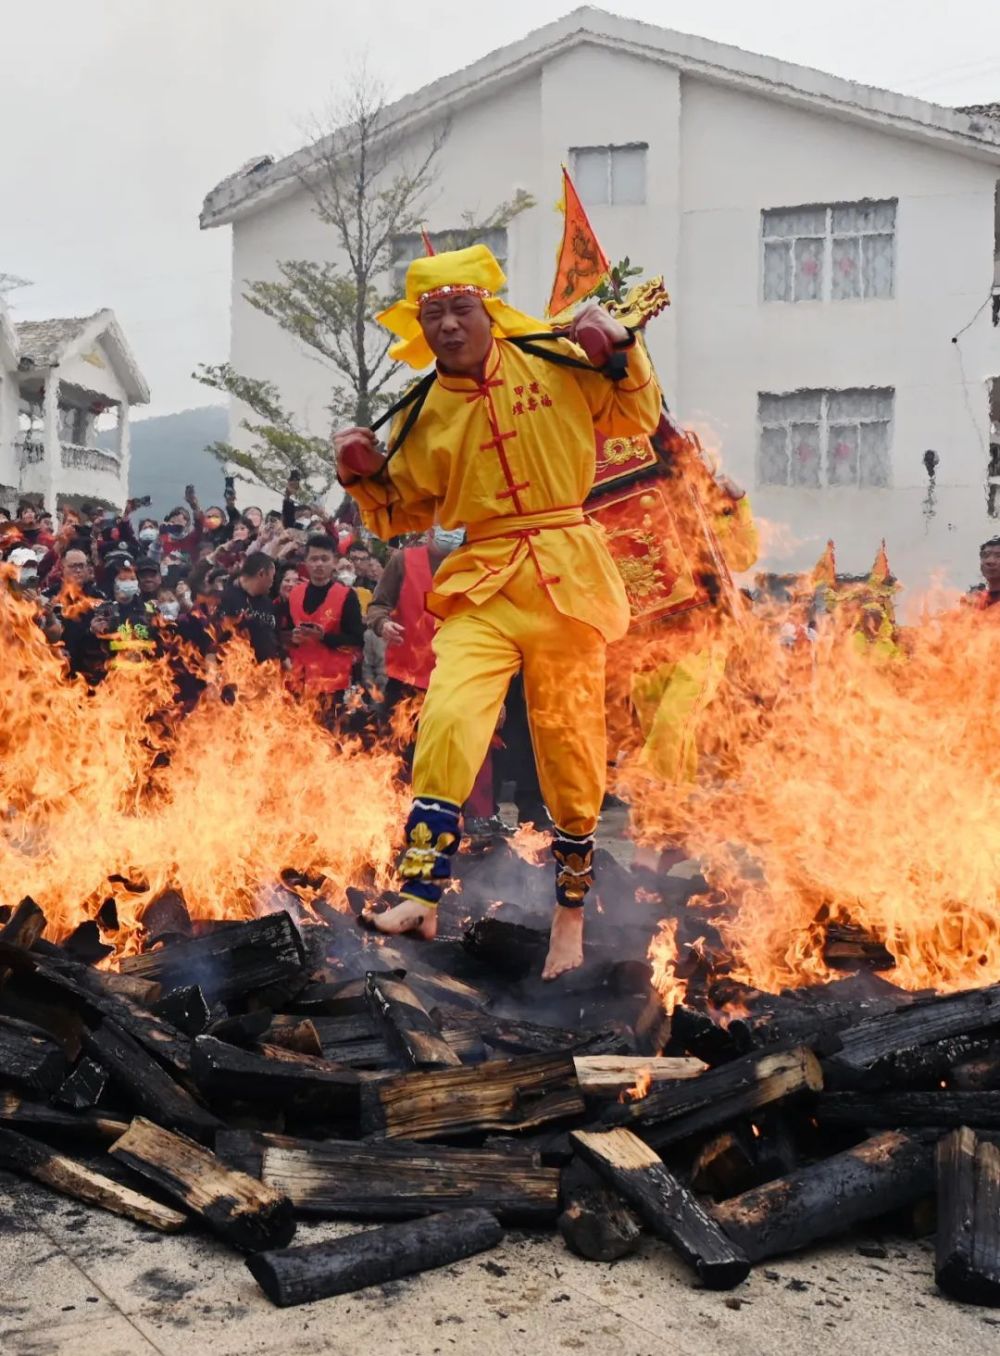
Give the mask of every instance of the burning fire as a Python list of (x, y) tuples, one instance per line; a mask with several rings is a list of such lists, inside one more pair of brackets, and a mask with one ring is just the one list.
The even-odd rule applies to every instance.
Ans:
[(624, 1103), (642, 1100), (649, 1094), (653, 1080), (651, 1071), (647, 1069), (638, 1070), (635, 1084), (631, 1087), (623, 1089), (619, 1096), (619, 1102)]
[[(216, 680), (190, 717), (172, 719), (170, 673), (160, 662), (113, 671), (91, 696), (81, 682), (67, 679), (58, 653), (48, 647), (27, 605), (0, 586), (0, 903), (14, 903), (28, 893), (45, 909), (52, 936), (62, 937), (114, 895), (121, 925), (114, 942), (127, 952), (138, 945), (136, 931), (146, 905), (167, 886), (182, 893), (194, 917), (251, 917), (284, 868), (331, 881), (329, 903), (339, 907), (346, 884), (387, 884), (403, 807), (395, 755), (382, 749), (364, 751), (358, 741), (335, 739), (316, 724), (309, 713), (256, 666), (247, 647), (229, 645)], [(237, 698), (226, 701), (225, 685), (234, 685)], [(131, 890), (113, 880), (117, 875), (134, 884)]]
[(537, 828), (533, 823), (526, 822), (519, 825), (510, 840), (510, 845), (517, 855), (530, 864), (539, 864), (545, 860), (551, 841), (551, 835), (543, 830)]
[[(726, 676), (698, 724), (698, 781), (682, 787), (648, 775), (634, 751), (626, 759), (620, 782), (631, 797), (638, 838), (655, 846), (680, 842), (698, 859), (721, 904), (710, 916), (731, 956), (731, 977), (770, 991), (834, 978), (822, 955), (828, 923), (851, 924), (885, 946), (896, 962), (890, 978), (904, 988), (950, 990), (1000, 981), (1000, 822), (993, 810), (1000, 786), (995, 744), (1000, 702), (997, 631), (989, 616), (953, 604), (948, 611), (926, 612), (891, 645), (876, 644), (861, 612), (845, 607), (822, 621), (818, 641), (788, 647), (777, 644), (775, 623), (749, 613), (723, 624)], [(677, 934), (665, 928), (655, 938), (650, 952), (662, 992), (673, 1001)]]

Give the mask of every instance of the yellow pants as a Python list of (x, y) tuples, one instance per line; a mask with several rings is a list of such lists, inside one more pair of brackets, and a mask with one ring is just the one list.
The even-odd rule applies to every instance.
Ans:
[(467, 800), (494, 733), (510, 679), (522, 668), (526, 703), (541, 792), (556, 826), (572, 835), (589, 835), (595, 829), (604, 792), (606, 771), (605, 684), (605, 640), (594, 627), (561, 614), (550, 601), (529, 557), (500, 593), (445, 620), (434, 637), (435, 665), (420, 716), (412, 774), (415, 798), (443, 798), (460, 805)]
[(724, 647), (709, 645), (673, 663), (664, 664), (649, 672), (637, 676), (633, 683), (632, 698), (645, 741), (639, 763), (666, 782), (680, 785), (693, 783), (696, 778), (698, 761), (697, 738), (700, 719), (717, 692), (725, 670), (726, 654)]

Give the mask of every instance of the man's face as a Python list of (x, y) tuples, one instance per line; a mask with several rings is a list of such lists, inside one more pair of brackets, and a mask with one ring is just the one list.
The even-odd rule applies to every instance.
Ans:
[(457, 294), (429, 299), (421, 305), (419, 319), (424, 336), (435, 356), (446, 370), (460, 374), (477, 374), (481, 369), (491, 346), (490, 318), (479, 298), (468, 294)]
[(269, 569), (255, 576), (243, 580), (244, 588), (249, 595), (255, 597), (262, 597), (269, 592), (273, 583), (275, 573), (275, 569), (272, 564)]
[(310, 547), (305, 557), (305, 567), (310, 583), (317, 586), (325, 586), (330, 582), (333, 576), (336, 559), (333, 550), (325, 550), (314, 547)]
[(77, 550), (71, 550), (63, 556), (63, 576), (66, 581), (78, 587), (89, 581), (91, 574), (90, 562), (84, 552)]
[(1000, 545), (990, 545), (983, 548), (980, 555), (981, 572), (990, 591), (1000, 590)]
[(161, 577), (159, 571), (152, 571), (144, 570), (137, 575), (141, 595), (148, 598), (155, 597), (161, 585)]

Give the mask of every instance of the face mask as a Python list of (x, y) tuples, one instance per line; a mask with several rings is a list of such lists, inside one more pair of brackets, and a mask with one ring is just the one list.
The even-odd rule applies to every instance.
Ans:
[(130, 600), (138, 596), (139, 592), (139, 585), (138, 580), (127, 579), (118, 581), (115, 586), (116, 591), (121, 598), (125, 600)]
[(450, 552), (462, 545), (464, 541), (465, 533), (464, 528), (446, 530), (439, 526), (434, 526), (432, 535), (435, 545), (444, 552)]
[(140, 530), (138, 534), (139, 541), (150, 543), (154, 542), (158, 539), (159, 533), (155, 527), (147, 527)]
[(163, 617), (169, 620), (175, 620), (179, 617), (180, 605), (178, 601), (163, 601), (158, 604), (158, 610)]
[(356, 580), (356, 573), (352, 570), (343, 570), (338, 574), (338, 578), (341, 583), (348, 587), (352, 587)]

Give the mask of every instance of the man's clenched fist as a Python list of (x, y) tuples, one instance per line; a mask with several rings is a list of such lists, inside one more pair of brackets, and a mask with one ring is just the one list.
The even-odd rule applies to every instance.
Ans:
[(380, 472), (386, 461), (385, 453), (379, 448), (374, 432), (368, 428), (354, 427), (337, 432), (333, 435), (332, 442), (338, 478), (341, 484), (346, 486), (359, 479), (370, 477)]

